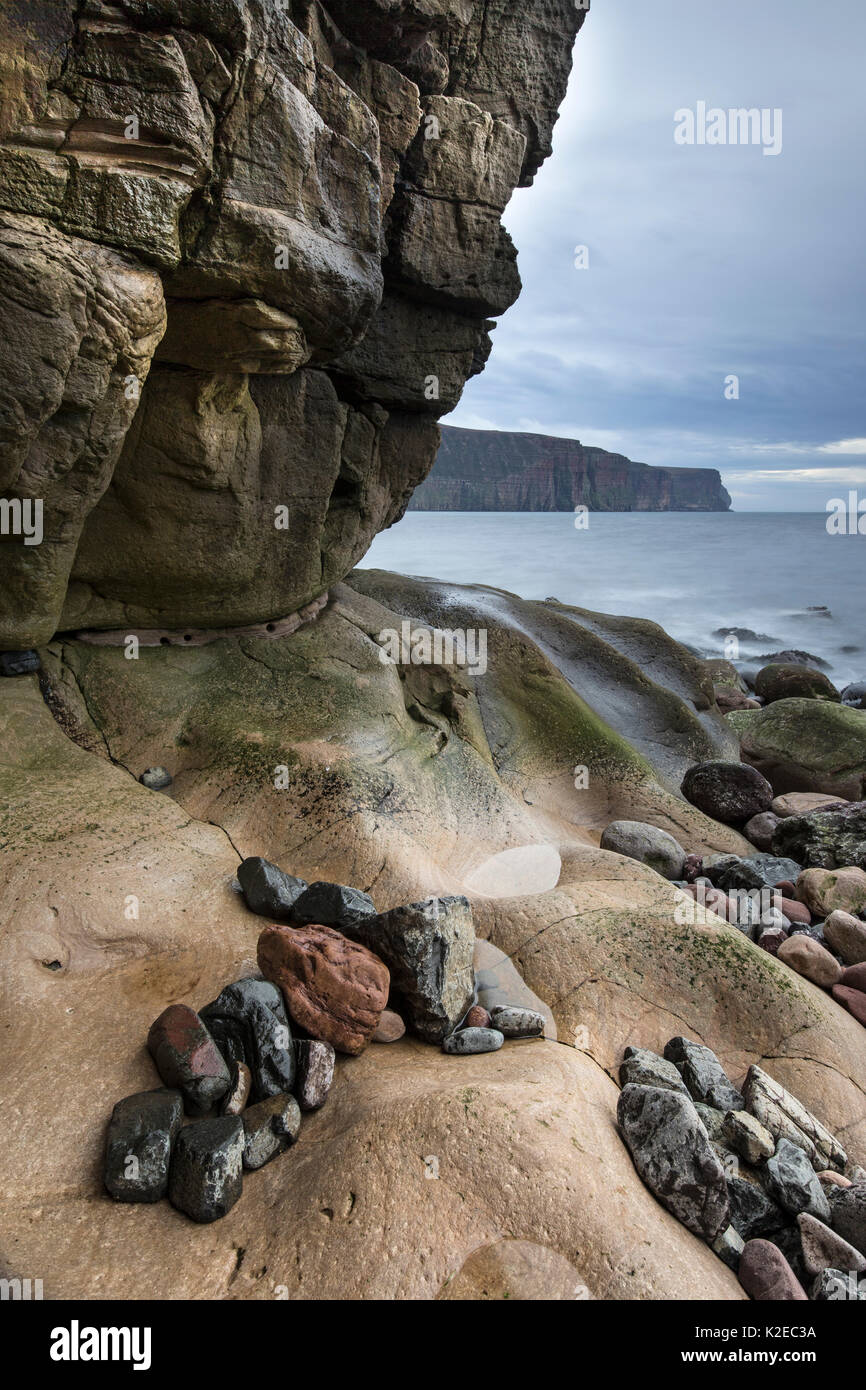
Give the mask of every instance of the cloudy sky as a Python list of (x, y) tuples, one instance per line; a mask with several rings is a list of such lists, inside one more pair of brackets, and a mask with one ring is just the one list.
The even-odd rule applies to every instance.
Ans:
[[(866, 329), (864, 318), (866, 207), (863, 56), (866, 51), (865, 0), (834, 0), (820, 8), (810, 0), (655, 0), (595, 0), (575, 49), (575, 69), (555, 137), (554, 155), (529, 189), (515, 194), (504, 219), (520, 250), (523, 295), (494, 331), (494, 353), (484, 374), (470, 383), (449, 423), (571, 436), (649, 463), (719, 468), (739, 510), (824, 510), (829, 498), (866, 486)], [(674, 113), (706, 107), (782, 109), (782, 152), (765, 156), (761, 146), (676, 144)], [(739, 376), (739, 400), (725, 399), (725, 380)], [(574, 268), (577, 246), (588, 247), (589, 269)]]

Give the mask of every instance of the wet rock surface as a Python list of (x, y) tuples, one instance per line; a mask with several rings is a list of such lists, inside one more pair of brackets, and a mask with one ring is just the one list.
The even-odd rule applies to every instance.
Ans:
[(277, 866), (260, 857), (249, 857), (241, 863), (237, 876), (247, 904), (253, 912), (277, 921), (288, 921), (292, 919), (292, 910), (296, 901), (308, 886), (304, 880), (289, 875)]
[(279, 988), (271, 982), (251, 978), (228, 985), (216, 999), (202, 1009), (200, 1016), (226, 1060), (243, 1064), (250, 1069), (252, 1085), (252, 1099), (257, 1101), (292, 1090), (295, 1078), (295, 1057), (285, 1003)]
[(209, 1223), (224, 1217), (242, 1196), (242, 1162), (244, 1146), (244, 1126), (239, 1116), (200, 1120), (183, 1128), (178, 1136), (172, 1156), (168, 1195), (172, 1205), (196, 1222)]
[(290, 1147), (297, 1139), (301, 1123), (301, 1111), (297, 1100), (292, 1095), (277, 1095), (258, 1102), (244, 1111), (242, 1118), (243, 1128), (243, 1165), (245, 1169), (255, 1170), (262, 1167)]
[(226, 1063), (201, 1018), (188, 1006), (175, 1004), (168, 1007), (153, 1024), (148, 1035), (147, 1045), (165, 1086), (178, 1088), (183, 1095), (187, 1114), (204, 1115), (224, 1096), (231, 1082)]

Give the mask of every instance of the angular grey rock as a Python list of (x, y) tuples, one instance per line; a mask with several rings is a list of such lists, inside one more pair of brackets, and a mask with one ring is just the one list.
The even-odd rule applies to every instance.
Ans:
[(506, 1039), (536, 1038), (543, 1035), (545, 1024), (544, 1015), (536, 1011), (518, 1007), (504, 1006), (497, 1006), (490, 1011), (493, 1028), (501, 1032)]
[(787, 1139), (778, 1140), (776, 1152), (766, 1163), (765, 1172), (768, 1192), (784, 1209), (794, 1215), (806, 1212), (825, 1222), (829, 1220), (831, 1212), (830, 1205), (815, 1171), (802, 1149)]
[(866, 1280), (858, 1278), (856, 1274), (833, 1269), (826, 1269), (819, 1273), (810, 1287), (809, 1296), (812, 1301), (866, 1301)]
[(297, 1100), (292, 1095), (277, 1095), (261, 1101), (247, 1109), (242, 1116), (244, 1137), (243, 1144), (243, 1168), (254, 1170), (260, 1168), (291, 1146), (297, 1138), (301, 1123), (301, 1113)]
[(773, 849), (776, 854), (790, 855), (806, 867), (833, 869), (852, 866), (866, 869), (866, 801), (860, 801), (833, 809), (815, 811), (803, 816), (784, 818), (774, 834)]
[[(714, 1143), (724, 1141), (724, 1122), (726, 1113), (701, 1102), (693, 1102), (698, 1115), (705, 1127), (710, 1138)], [(680, 1086), (670, 1088), (682, 1091), (685, 1096), (689, 1094), (680, 1076)], [(650, 1084), (663, 1085), (661, 1081), (654, 1082), (647, 1081), (639, 1084)], [(636, 1081), (638, 1078), (628, 1078)], [(627, 1084), (621, 1080), (621, 1085)]]
[(849, 1188), (839, 1189), (831, 1197), (831, 1218), (829, 1222), (833, 1230), (866, 1257), (866, 1183), (858, 1182)]
[(474, 957), (475, 935), (471, 909), (467, 899), (460, 895), (432, 899), (399, 907), (343, 928), (344, 934), (365, 946), (384, 961), (391, 974), (392, 1005), (411, 1029), (427, 1042), (440, 1044), (457, 1027), (474, 1001)]
[(823, 1222), (808, 1213), (801, 1213), (797, 1218), (800, 1234), (803, 1263), (808, 1274), (815, 1276), (827, 1269), (839, 1269), (860, 1274), (866, 1271), (866, 1257), (840, 1235)]
[(281, 990), (271, 982), (251, 978), (238, 981), (226, 987), (217, 998), (200, 1011), (200, 1015), (227, 1062), (242, 1062), (250, 1069), (252, 1080), (252, 1100), (257, 1101), (292, 1091), (295, 1080), (295, 1056), (287, 1012)]
[[(670, 1089), (688, 1096), (688, 1092), (676, 1066), (650, 1050), (630, 1046), (625, 1049), (624, 1058), (619, 1071), (620, 1087), (624, 1088), (629, 1083)], [(710, 1107), (697, 1106), (698, 1112), (704, 1120), (702, 1112)], [(720, 1124), (724, 1117), (718, 1112), (712, 1112), (719, 1115)], [(711, 1133), (710, 1138), (717, 1137)]]
[(744, 1109), (745, 1103), (744, 1098), (731, 1082), (714, 1053), (707, 1047), (679, 1036), (669, 1040), (664, 1050), (664, 1057), (676, 1065), (692, 1098), (710, 1105), (714, 1108), (724, 1111)]
[(675, 838), (667, 832), (652, 825), (634, 821), (621, 820), (610, 823), (603, 832), (600, 843), (602, 849), (617, 853), (647, 865), (667, 879), (674, 880), (682, 878), (685, 859), (685, 851)]
[(713, 1250), (732, 1270), (737, 1271), (745, 1241), (731, 1224), (710, 1244)]
[(22, 651), (0, 651), (0, 677), (14, 677), (28, 674), (38, 671), (41, 667), (41, 659), (34, 649)]
[(179, 1090), (161, 1089), (134, 1094), (125, 1098), (114, 1106), (107, 1133), (104, 1174), (105, 1187), (117, 1201), (150, 1203), (160, 1200), (167, 1192), (172, 1147), (183, 1122), (183, 1098)]
[(782, 1229), (790, 1219), (780, 1206), (769, 1197), (763, 1188), (741, 1176), (733, 1176), (728, 1179), (731, 1224), (745, 1241), (755, 1238), (768, 1237)]
[(735, 889), (750, 891), (772, 890), (777, 883), (796, 880), (801, 871), (801, 864), (790, 858), (778, 858), (766, 853), (748, 858), (742, 858), (734, 855), (722, 857), (705, 870), (714, 886), (726, 892)]
[(166, 769), (161, 766), (146, 769), (139, 778), (139, 782), (150, 790), (157, 791), (164, 790), (172, 784), (173, 779)]
[(244, 1143), (244, 1129), (240, 1117), (223, 1117), (215, 1119), (204, 1119), (186, 1126), (177, 1137), (171, 1163), (168, 1194), (171, 1204), (198, 1223), (208, 1223), (221, 1218), (235, 1205), (242, 1193), (242, 1162)]
[(496, 1051), (501, 1048), (505, 1040), (504, 1035), (497, 1030), (490, 1028), (470, 1027), (451, 1034), (442, 1044), (442, 1050), (449, 1055), (471, 1055)]
[(291, 876), (275, 865), (261, 857), (249, 857), (243, 861), (236, 874), (249, 909), (255, 913), (277, 921), (291, 921), (293, 907), (297, 899), (307, 888), (307, 883), (302, 879)]
[(724, 1171), (693, 1105), (687, 1097), (668, 1089), (628, 1084), (620, 1094), (616, 1117), (640, 1177), (663, 1205), (694, 1233), (711, 1242), (730, 1224), (730, 1207)]
[(296, 1075), (294, 1093), (302, 1111), (311, 1111), (319, 1108), (326, 1102), (333, 1080), (335, 1065), (335, 1049), (330, 1043), (319, 1040), (297, 1039), (295, 1043)]
[(290, 921), (302, 925), (314, 924), (327, 926), (349, 935), (353, 930), (362, 926), (377, 915), (375, 906), (368, 894), (354, 888), (325, 882), (315, 882), (307, 887), (294, 901)]
[(724, 1134), (731, 1147), (747, 1162), (753, 1165), (771, 1157), (775, 1150), (775, 1141), (773, 1136), (755, 1117), (745, 1110), (727, 1112), (724, 1119)]
[(746, 1108), (778, 1139), (785, 1138), (798, 1145), (806, 1152), (812, 1164), (820, 1171), (827, 1169), (844, 1172), (848, 1161), (846, 1153), (838, 1141), (823, 1124), (778, 1082), (756, 1064), (749, 1068), (744, 1086)]

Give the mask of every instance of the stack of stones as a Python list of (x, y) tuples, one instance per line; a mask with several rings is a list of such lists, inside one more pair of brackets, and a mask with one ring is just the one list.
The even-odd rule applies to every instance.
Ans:
[(850, 1161), (839, 1141), (791, 1094), (756, 1064), (750, 1067), (741, 1089), (734, 1085), (710, 1048), (677, 1036), (667, 1043), (663, 1056), (639, 1047), (627, 1047), (620, 1070), (621, 1092), (617, 1113), (620, 1130), (641, 1178), (659, 1201), (734, 1270), (747, 1293), (756, 1300), (866, 1300), (866, 1171)]
[(759, 851), (753, 856), (690, 854), (667, 832), (643, 823), (617, 821), (605, 828), (601, 846), (647, 863), (691, 896), (701, 908), (723, 918), (800, 975), (826, 991), (860, 1023), (866, 1027), (866, 802), (851, 803), (817, 793), (792, 793), (776, 797), (771, 786), (757, 770), (745, 764), (717, 762), (695, 765), (685, 777), (682, 793), (709, 816), (739, 828)]
[(260, 1168), (297, 1142), (303, 1113), (320, 1109), (330, 1092), (337, 1053), (356, 1057), (371, 1043), (394, 1043), (409, 1029), (423, 1040), (456, 1055), (496, 1051), (507, 1038), (541, 1037), (545, 1018), (534, 1010), (500, 1005), (489, 1012), (476, 1003), (474, 964), (475, 934), (469, 902), (460, 896), (409, 904), (379, 915), (369, 895), (351, 887), (320, 882), (309, 885), (260, 857), (243, 862), (237, 876), (250, 910), (270, 919), (257, 941), (260, 976), (233, 982), (199, 1012), (182, 1003), (170, 1004), (151, 1026), (147, 1046), (164, 1086), (125, 1098), (115, 1106), (108, 1129), (104, 1183), (115, 1200), (153, 1203), (164, 1197), (196, 1222), (210, 1222), (225, 1216), (241, 1196), (243, 1172)]

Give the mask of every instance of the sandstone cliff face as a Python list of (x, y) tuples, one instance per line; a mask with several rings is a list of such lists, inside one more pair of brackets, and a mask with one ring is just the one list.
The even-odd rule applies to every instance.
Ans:
[(515, 185), (528, 183), (547, 152), (583, 13), (567, 0), (6, 0), (0, 32), (0, 496), (44, 503), (44, 541), (29, 547), (14, 533), (0, 537), (0, 649), (38, 645), (59, 629), (119, 626), (229, 626), (289, 615), (347, 573), (379, 531), (399, 517), (437, 452), (439, 416), (455, 406), (466, 380), (487, 360), (490, 322), (520, 291), (514, 251), (499, 219)]
[(412, 510), (570, 511), (580, 503), (595, 511), (726, 511), (732, 502), (716, 470), (651, 467), (599, 448), (582, 446), (580, 442), (540, 435), (443, 427), (441, 445), (433, 472), (412, 496)]

